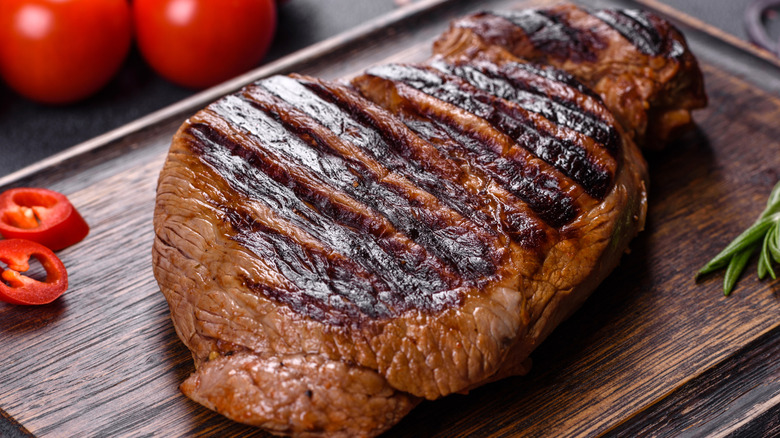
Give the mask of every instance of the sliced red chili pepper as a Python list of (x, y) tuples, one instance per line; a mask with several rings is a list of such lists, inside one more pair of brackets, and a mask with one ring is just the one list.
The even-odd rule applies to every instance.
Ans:
[[(11, 239), (9, 240), (0, 240), (0, 261), (7, 265), (7, 269), (2, 271), (0, 285), (0, 300), (13, 304), (37, 305), (50, 303), (59, 297), (68, 288), (68, 279), (66, 270), (60, 259), (48, 248), (35, 242), (19, 239)], [(29, 262), (31, 257), (36, 257), (46, 271), (46, 281), (39, 281), (20, 273), (30, 270)]]
[(81, 241), (89, 233), (89, 226), (65, 196), (55, 191), (39, 188), (14, 188), (0, 194), (0, 234), (7, 239), (17, 238), (35, 241), (53, 250), (59, 250)]

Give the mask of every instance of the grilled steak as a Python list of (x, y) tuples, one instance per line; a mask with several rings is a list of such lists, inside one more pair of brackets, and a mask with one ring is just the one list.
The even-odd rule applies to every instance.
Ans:
[(573, 5), (565, 4), (549, 8), (499, 12), (480, 12), (453, 22), (449, 30), (434, 43), (434, 51), (440, 55), (458, 58), (503, 57), (509, 54), (537, 63), (554, 66), (572, 74), (601, 96), (608, 107), (638, 144), (658, 148), (692, 124), (690, 110), (705, 107), (707, 102), (702, 77), (697, 62), (679, 31), (666, 21), (648, 12), (636, 10), (600, 10), (592, 13)]
[[(423, 64), (394, 64), (374, 67), (347, 83), (296, 75), (266, 78), (215, 102), (186, 121), (176, 134), (159, 180), (155, 214), (154, 273), (168, 301), (177, 333), (193, 354), (196, 370), (180, 387), (188, 397), (232, 419), (283, 434), (306, 436), (375, 436), (393, 425), (421, 400), (438, 398), (529, 370), (531, 351), (569, 315), (616, 265), (632, 237), (642, 228), (646, 209), (646, 165), (634, 142), (638, 127), (614, 117), (624, 107), (607, 105), (567, 63), (566, 70), (523, 61), (507, 50), (481, 42), (444, 50), (440, 39), (440, 55)], [(662, 97), (647, 99), (650, 114)]]

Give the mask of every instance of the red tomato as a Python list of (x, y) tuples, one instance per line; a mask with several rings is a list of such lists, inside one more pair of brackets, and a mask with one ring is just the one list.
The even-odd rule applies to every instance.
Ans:
[(262, 60), (270, 46), (276, 27), (276, 0), (134, 0), (132, 5), (135, 30), (138, 45), (143, 56), (155, 71), (172, 82), (191, 88), (204, 88), (231, 78), (252, 68)]
[(129, 50), (132, 34), (130, 10), (126, 0), (0, 0), (0, 72), (9, 86), (21, 94), (37, 101), (48, 103), (68, 103), (87, 97), (104, 86), (119, 69)]

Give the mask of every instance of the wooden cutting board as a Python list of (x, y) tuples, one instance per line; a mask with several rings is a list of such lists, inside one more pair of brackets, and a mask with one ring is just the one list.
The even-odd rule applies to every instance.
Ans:
[[(635, 241), (617, 269), (570, 320), (561, 325), (533, 355), (535, 363), (532, 373), (482, 387), (472, 392), (422, 404), (386, 435), (391, 437), (514, 436), (725, 436), (733, 433), (760, 436), (780, 435), (780, 283), (757, 281), (754, 260), (731, 298), (722, 296), (720, 275), (694, 283), (694, 272), (758, 215), (772, 186), (780, 177), (780, 68), (770, 60), (758, 57), (708, 34), (693, 20), (677, 17), (704, 69), (710, 106), (694, 114), (699, 128), (664, 151), (648, 155), (651, 172), (650, 210), (646, 229)], [(330, 78), (353, 74), (375, 62), (423, 60), (430, 54), (430, 43), (454, 17), (479, 9), (516, 7), (553, 3), (549, 1), (484, 1), (430, 0), (332, 39), (74, 148), (61, 155), (0, 180), (0, 190), (17, 186), (47, 187), (67, 194), (93, 227), (88, 239), (59, 253), (69, 270), (71, 289), (54, 304), (38, 307), (0, 306), (0, 436), (76, 437), (207, 436), (267, 436), (261, 431), (232, 422), (186, 399), (178, 390), (179, 383), (194, 370), (190, 355), (175, 335), (165, 303), (151, 272), (152, 214), (156, 180), (172, 135), (181, 122), (206, 104), (248, 82), (273, 73), (295, 71)], [(586, 6), (633, 6), (621, 0), (584, 0)]]

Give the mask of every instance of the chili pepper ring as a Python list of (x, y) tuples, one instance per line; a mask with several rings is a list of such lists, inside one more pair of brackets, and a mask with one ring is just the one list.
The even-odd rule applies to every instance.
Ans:
[(37, 242), (55, 251), (68, 247), (82, 240), (89, 233), (89, 226), (65, 195), (51, 190), (40, 188), (14, 188), (0, 194), (0, 235), (8, 239), (25, 239)]
[[(48, 248), (35, 242), (19, 239), (11, 239), (9, 240), (0, 240), (0, 259), (7, 267), (0, 275), (0, 301), (4, 301), (12, 304), (35, 305), (47, 304), (57, 299), (68, 288), (68, 278), (64, 263)], [(32, 257), (36, 258), (46, 271), (46, 278), (43, 282), (21, 274), (30, 269), (29, 262)]]

